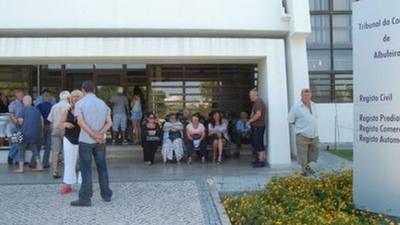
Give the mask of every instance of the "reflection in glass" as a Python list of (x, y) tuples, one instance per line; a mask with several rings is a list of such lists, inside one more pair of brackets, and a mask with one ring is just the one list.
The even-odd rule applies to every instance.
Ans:
[(329, 9), (329, 0), (310, 0), (309, 3), (310, 6), (310, 10), (318, 11), (327, 10)]
[(330, 56), (330, 51), (326, 50), (312, 50), (308, 51), (308, 62), (309, 70), (312, 71), (328, 71), (331, 69)]
[(334, 47), (342, 47), (351, 48), (352, 46), (352, 31), (351, 16), (349, 15), (334, 15), (332, 18), (333, 26), (332, 30), (333, 34), (333, 43)]
[(330, 46), (330, 31), (329, 26), (330, 28), (329, 16), (325, 15), (312, 15), (311, 18), (312, 33), (310, 35), (307, 40), (308, 47), (313, 48), (329, 48)]
[(352, 9), (352, 1), (350, 0), (333, 0), (333, 9), (336, 11), (347, 11)]
[(327, 102), (331, 100), (331, 75), (329, 74), (310, 74), (310, 87), (313, 93), (313, 100), (317, 102)]
[(350, 50), (335, 50), (334, 53), (334, 69), (337, 70), (351, 70), (353, 69), (352, 58), (352, 51)]

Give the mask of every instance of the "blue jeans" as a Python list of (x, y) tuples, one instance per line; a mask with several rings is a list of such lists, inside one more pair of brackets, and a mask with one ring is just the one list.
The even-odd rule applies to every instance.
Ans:
[[(200, 141), (199, 150), (196, 150), (196, 152), (199, 156), (207, 158), (208, 156), (207, 145), (205, 140)], [(194, 145), (193, 141), (188, 140), (187, 142), (188, 152), (188, 157), (192, 157), (192, 154), (194, 150)]]
[(45, 124), (44, 127), (44, 151), (43, 158), (42, 162), (43, 166), (49, 166), (49, 161), (51, 146), (51, 125), (49, 124)]
[(9, 158), (13, 159), (14, 162), (17, 162), (18, 160), (18, 151), (19, 145), (15, 143), (12, 143), (10, 147), (8, 157), (11, 157)]
[(109, 187), (109, 180), (106, 159), (106, 144), (90, 144), (79, 142), (79, 162), (82, 178), (82, 182), (81, 187), (79, 193), (79, 199), (81, 202), (90, 203), (93, 194), (92, 179), (92, 172), (91, 168), (92, 160), (92, 155), (93, 155), (95, 162), (98, 174), (100, 189), (102, 198), (111, 198), (112, 194), (112, 191)]

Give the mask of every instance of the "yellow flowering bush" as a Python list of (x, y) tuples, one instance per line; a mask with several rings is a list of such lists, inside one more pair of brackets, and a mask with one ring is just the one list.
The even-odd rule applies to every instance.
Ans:
[(380, 215), (373, 214), (363, 211), (356, 210), (353, 205), (352, 192), (352, 185), (353, 175), (351, 170), (344, 171), (325, 175), (317, 179), (307, 178), (300, 175), (294, 175), (286, 177), (274, 177), (262, 191), (255, 193), (249, 193), (236, 196), (227, 196), (223, 198), (223, 204), (233, 225), (321, 225), (347, 225), (352, 224), (356, 225), (395, 224), (395, 222)]

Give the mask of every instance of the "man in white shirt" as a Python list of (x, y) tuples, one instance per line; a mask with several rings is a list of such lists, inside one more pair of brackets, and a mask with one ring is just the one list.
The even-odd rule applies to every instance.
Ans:
[(301, 166), (303, 175), (307, 176), (314, 172), (310, 166), (310, 162), (317, 162), (318, 157), (319, 153), (319, 143), (317, 123), (318, 116), (315, 103), (311, 101), (312, 95), (311, 91), (308, 89), (303, 89), (301, 92), (301, 101), (295, 104), (291, 109), (289, 113), (288, 120), (290, 124), (294, 124), (295, 128), (297, 153), (298, 161)]

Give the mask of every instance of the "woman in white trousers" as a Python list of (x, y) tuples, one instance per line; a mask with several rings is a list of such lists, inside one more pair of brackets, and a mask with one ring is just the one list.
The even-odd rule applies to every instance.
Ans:
[(72, 192), (72, 185), (81, 183), (80, 173), (78, 173), (76, 168), (78, 156), (78, 141), (80, 130), (80, 128), (77, 123), (77, 120), (74, 115), (74, 106), (83, 96), (82, 92), (78, 90), (74, 90), (70, 96), (70, 109), (64, 113), (62, 121), (60, 125), (63, 130), (65, 127), (65, 133), (63, 141), (64, 157), (64, 180), (63, 178), (64, 185), (60, 191), (61, 194), (66, 194)]

